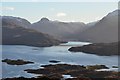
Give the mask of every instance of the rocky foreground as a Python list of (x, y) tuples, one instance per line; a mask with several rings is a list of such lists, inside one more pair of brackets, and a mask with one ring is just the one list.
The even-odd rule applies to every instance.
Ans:
[[(25, 71), (28, 73), (37, 74), (41, 74), (46, 77), (54, 79), (59, 79), (59, 80), (63, 78), (63, 75), (72, 75), (70, 76), (79, 80), (79, 78), (85, 78), (87, 80), (93, 80), (97, 78), (113, 78), (117, 79), (120, 78), (119, 75), (118, 77), (119, 72), (109, 71), (97, 71), (95, 70), (102, 69), (108, 69), (108, 67), (104, 65), (87, 65), (89, 66), (78, 65), (62, 64), (51, 65), (52, 64), (48, 65), (44, 65), (40, 67), (44, 67), (43, 69), (39, 68), (40, 69), (26, 69)], [(41, 76), (38, 76), (39, 79)]]
[(30, 78), (18, 77), (19, 78), (14, 77), (16, 78), (11, 78), (1, 79), (4, 80), (120, 80), (116, 78), (91, 78), (93, 79), (85, 78), (72, 78), (64, 79), (52, 78), (45, 77), (37, 78)]
[[(40, 66), (45, 68), (33, 69), (27, 69), (23, 71), (26, 71), (28, 73), (36, 74), (40, 75), (38, 74), (42, 74), (42, 76), (33, 77), (33, 78), (18, 77), (10, 78), (5, 78), (1, 80), (118, 80), (120, 77), (120, 76), (118, 76), (120, 73), (120, 72), (110, 71), (97, 71), (95, 70), (104, 69), (108, 69), (108, 67), (104, 65), (86, 65), (88, 66), (79, 65), (63, 64), (58, 64), (54, 65), (50, 64), (48, 65), (44, 65)], [(64, 78), (63, 74), (64, 75), (71, 75), (71, 78)]]
[(99, 55), (104, 56), (117, 55), (119, 55), (118, 45), (120, 42), (115, 42), (113, 43), (95, 43), (87, 45), (86, 45), (79, 47), (72, 47), (68, 49), (69, 51), (74, 52), (82, 52), (86, 53)]

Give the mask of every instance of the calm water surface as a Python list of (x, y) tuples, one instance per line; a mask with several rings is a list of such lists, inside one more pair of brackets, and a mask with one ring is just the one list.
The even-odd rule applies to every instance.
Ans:
[(103, 64), (111, 68), (111, 70), (113, 65), (117, 66), (118, 64), (118, 57), (116, 56), (101, 56), (90, 54), (88, 54), (80, 52), (69, 52), (68, 49), (69, 48), (72, 46), (80, 46), (85, 45), (90, 43), (80, 42), (67, 42), (69, 43), (58, 45), (60, 46), (44, 47), (40, 48), (40, 47), (21, 46), (19, 45), (6, 45), (2, 46), (2, 59), (7, 59), (5, 58), (12, 59), (20, 59), (27, 60), (35, 62), (34, 64), (21, 65), (19, 66), (13, 65), (9, 65), (5, 63), (2, 63), (2, 68), (3, 72), (1, 73), (3, 73), (2, 77), (4, 78), (9, 77), (18, 77), (22, 76), (27, 77), (34, 77), (39, 75), (29, 74), (31, 73), (27, 73), (23, 70), (28, 69), (33, 69), (40, 68), (41, 65), (46, 64), (52, 64), (48, 62), (51, 60), (58, 60), (62, 61), (60, 63), (74, 64), (81, 65), (86, 65), (99, 64)]

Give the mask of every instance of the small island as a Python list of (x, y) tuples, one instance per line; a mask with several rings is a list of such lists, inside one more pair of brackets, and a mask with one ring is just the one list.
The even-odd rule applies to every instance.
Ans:
[(5, 59), (1, 61), (4, 62), (10, 65), (22, 65), (29, 64), (33, 64), (35, 62), (21, 60), (22, 59), (13, 60), (9, 59)]
[(48, 62), (53, 63), (58, 63), (62, 61), (57, 60), (51, 60)]
[(99, 55), (102, 56), (108, 56), (115, 55), (119, 55), (118, 46), (118, 45), (120, 42), (116, 42), (112, 43), (95, 43), (91, 44), (78, 47), (72, 47), (68, 49), (69, 51), (74, 52), (82, 52), (86, 53)]

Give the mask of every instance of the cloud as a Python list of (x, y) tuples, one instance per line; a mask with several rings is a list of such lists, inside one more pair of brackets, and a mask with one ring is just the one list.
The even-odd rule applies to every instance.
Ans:
[(58, 17), (63, 17), (67, 16), (67, 14), (62, 12), (58, 13), (55, 15)]
[(12, 11), (16, 8), (12, 7), (1, 7), (0, 10), (8, 10)]

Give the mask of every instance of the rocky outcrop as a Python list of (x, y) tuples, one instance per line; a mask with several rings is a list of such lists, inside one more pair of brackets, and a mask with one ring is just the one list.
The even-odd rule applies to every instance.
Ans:
[(86, 69), (92, 70), (101, 69), (109, 69), (107, 66), (103, 65), (90, 65), (86, 66)]
[(4, 62), (10, 65), (22, 65), (29, 64), (33, 64), (35, 62), (21, 60), (22, 59), (13, 60), (9, 59), (5, 59), (1, 61)]
[(114, 76), (116, 78), (118, 78), (118, 72), (110, 71), (94, 71), (97, 69), (104, 69), (109, 68), (104, 65), (95, 65), (89, 66), (89, 69), (88, 66), (75, 65), (65, 64), (57, 64), (55, 65), (47, 65), (41, 66), (45, 68), (41, 69), (27, 69), (24, 71), (28, 71), (26, 72), (36, 74), (41, 74), (47, 77), (52, 78), (63, 78), (62, 75), (71, 75), (74, 79), (74, 77), (77, 78), (86, 78), (90, 80), (92, 80), (92, 78), (108, 78)]
[(97, 43), (86, 45), (79, 47), (72, 47), (68, 49), (69, 51), (74, 52), (82, 52), (86, 53), (99, 55), (104, 56), (117, 55), (119, 55), (118, 46), (118, 45), (120, 42), (115, 42), (113, 43)]

